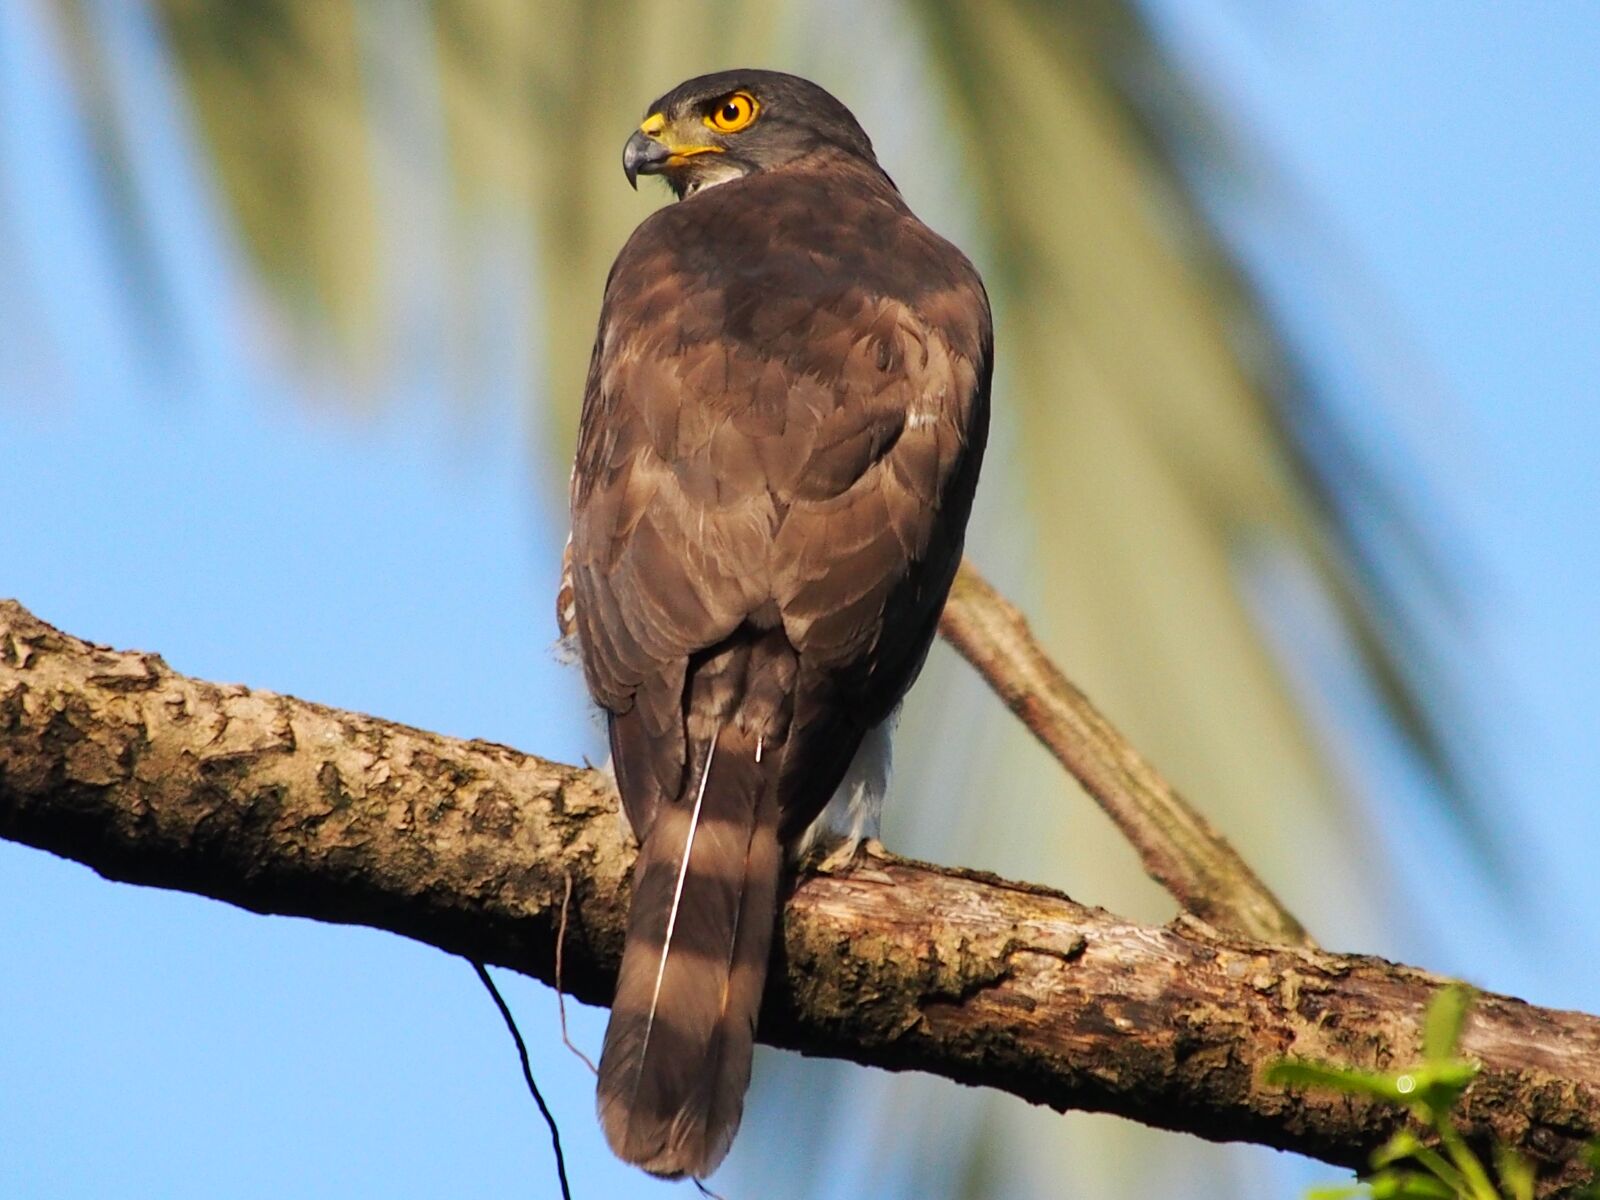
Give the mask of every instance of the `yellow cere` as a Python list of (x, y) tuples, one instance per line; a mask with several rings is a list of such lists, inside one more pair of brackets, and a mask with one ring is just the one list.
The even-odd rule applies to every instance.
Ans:
[(668, 129), (666, 117), (659, 111), (648, 116), (639, 127), (641, 133), (662, 142), (673, 156), (668, 161), (668, 166), (680, 166), (685, 158), (705, 153), (724, 153), (723, 148), (718, 146), (676, 142)]
[(756, 119), (761, 107), (753, 96), (745, 91), (732, 93), (718, 101), (716, 106), (704, 118), (704, 124), (721, 133), (735, 133), (747, 127)]

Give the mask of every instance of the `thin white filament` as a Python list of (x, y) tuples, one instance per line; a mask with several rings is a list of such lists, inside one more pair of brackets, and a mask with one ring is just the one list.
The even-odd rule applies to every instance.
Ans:
[[(691, 816), (691, 824), (679, 870), (656, 979), (642, 1043), (647, 1046), (656, 1013), (675, 926), (702, 807), (703, 800), (716, 747), (715, 736), (709, 746)], [(644, 1056), (640, 1054), (639, 1070), (642, 1071)]]

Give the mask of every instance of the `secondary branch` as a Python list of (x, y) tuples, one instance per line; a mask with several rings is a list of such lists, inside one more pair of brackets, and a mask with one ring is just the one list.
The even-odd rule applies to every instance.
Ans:
[(979, 574), (969, 561), (963, 561), (942, 616), (940, 633), (983, 677), (1000, 698), (1102, 808), (1137, 851), (1147, 872), (1190, 912), (1216, 927), (1254, 939), (1307, 947), (1315, 944), (1308, 933), (1205, 817), (1186, 801), (1058, 668), (1034, 638), (1025, 618)]

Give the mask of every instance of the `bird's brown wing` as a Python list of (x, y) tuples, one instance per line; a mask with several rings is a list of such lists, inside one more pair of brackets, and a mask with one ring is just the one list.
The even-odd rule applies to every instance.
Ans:
[(642, 841), (660, 803), (681, 793), (686, 755), (685, 710), (690, 659), (730, 636), (764, 600), (775, 509), (725, 411), (741, 387), (747, 367), (715, 339), (672, 344), (678, 308), (695, 303), (696, 285), (676, 277), (678, 303), (655, 310), (650, 294), (627, 290), (633, 274), (613, 272), (585, 402), (573, 488), (571, 573), (581, 657), (592, 696), (608, 712), (614, 765), (629, 821)]
[[(775, 579), (786, 633), (801, 655), (796, 710), (779, 789), (785, 841), (797, 836), (816, 816), (844, 773), (864, 734), (888, 716), (915, 679), (929, 648), (961, 551), (987, 425), (987, 330), (978, 340), (979, 354), (960, 338), (966, 330), (928, 319), (949, 296), (940, 292), (916, 307), (880, 296), (869, 301), (836, 381), (841, 413), (874, 408), (892, 416), (885, 441), (862, 446), (860, 433), (833, 444), (821, 437), (775, 542)], [(969, 320), (981, 291), (961, 310)]]

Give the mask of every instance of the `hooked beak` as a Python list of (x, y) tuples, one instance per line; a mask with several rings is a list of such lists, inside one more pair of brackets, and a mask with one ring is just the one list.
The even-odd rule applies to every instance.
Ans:
[(622, 161), (623, 169), (630, 186), (637, 190), (637, 175), (659, 173), (672, 154), (671, 150), (662, 142), (649, 135), (642, 129), (634, 132), (625, 144)]

